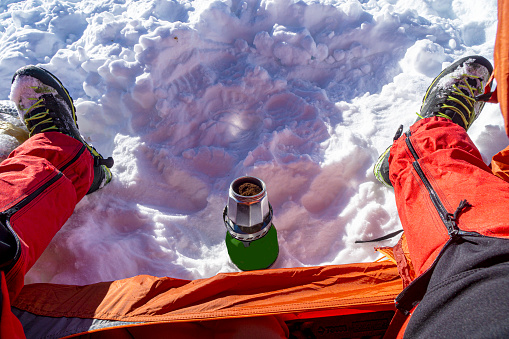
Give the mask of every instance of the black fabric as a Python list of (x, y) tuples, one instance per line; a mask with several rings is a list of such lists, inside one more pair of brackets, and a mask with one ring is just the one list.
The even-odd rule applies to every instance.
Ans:
[[(3, 301), (3, 294), (4, 293), (0, 292), (0, 320), (2, 317)], [(3, 280), (3, 278), (1, 275), (0, 278), (1, 279)]]
[(15, 237), (6, 225), (6, 219), (5, 215), (1, 214), (0, 217), (0, 270), (7, 271), (11, 267), (16, 255), (17, 249), (17, 242)]
[(509, 338), (509, 240), (505, 239), (489, 237), (462, 236), (449, 243), (439, 259), (433, 272), (424, 297), (414, 311), (408, 324), (404, 337), (409, 338)]

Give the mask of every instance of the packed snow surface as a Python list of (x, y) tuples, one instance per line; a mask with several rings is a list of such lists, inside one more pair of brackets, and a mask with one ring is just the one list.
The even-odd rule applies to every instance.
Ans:
[[(400, 123), (407, 128), (415, 121), (426, 88), (443, 67), (464, 56), (476, 54), (493, 60), (497, 7), (496, 0), (475, 1), (471, 0), (245, 0), (218, 1), (200, 0), (94, 0), (72, 1), (39, 0), (19, 1), (5, 0), (0, 3), (0, 99), (8, 99), (12, 74), (17, 68), (29, 64), (41, 65), (59, 77), (75, 100), (80, 131), (104, 156), (114, 156), (113, 181), (103, 189), (84, 198), (27, 277), (26, 283), (43, 282), (84, 284), (144, 274), (189, 279), (210, 277), (218, 273), (239, 271), (229, 260), (224, 241), (226, 229), (222, 217), (230, 183), (239, 176), (252, 175), (265, 181), (279, 239), (280, 253), (274, 268), (365, 262), (378, 259), (372, 247), (393, 245), (398, 238), (373, 244), (358, 244), (354, 241), (376, 238), (401, 228), (392, 191), (377, 182), (371, 170), (378, 156), (389, 145)], [(488, 163), (496, 152), (508, 145), (498, 105), (487, 105), (469, 133)], [(12, 140), (3, 137), (1, 147), (10, 147)]]

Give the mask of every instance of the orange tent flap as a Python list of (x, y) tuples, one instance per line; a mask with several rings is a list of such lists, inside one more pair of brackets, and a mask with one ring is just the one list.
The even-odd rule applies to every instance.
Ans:
[(499, 177), (504, 181), (509, 182), (509, 146), (493, 156), (490, 164), (493, 174)]
[(368, 309), (372, 307), (376, 309), (383, 305), (391, 307), (394, 299), (403, 287), (395, 264), (388, 262), (328, 266), (263, 270), (235, 273), (222, 273), (210, 278), (190, 281), (170, 278), (160, 278), (143, 275), (121, 280), (82, 286), (76, 286), (49, 284), (33, 284), (25, 286), (12, 306), (37, 315), (55, 317), (74, 317), (121, 321), (184, 321), (259, 316), (275, 314), (313, 312), (324, 310), (353, 308)]
[(505, 123), (505, 129), (508, 136), (509, 136), (509, 26), (507, 18), (509, 14), (509, 1), (498, 0), (498, 23), (494, 54), (495, 72), (495, 78), (497, 82), (497, 97)]

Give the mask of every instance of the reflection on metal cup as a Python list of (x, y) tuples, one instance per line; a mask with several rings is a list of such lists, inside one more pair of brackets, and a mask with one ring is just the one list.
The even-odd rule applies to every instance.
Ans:
[(272, 220), (273, 213), (267, 197), (265, 183), (259, 179), (254, 177), (242, 177), (233, 181), (229, 189), (229, 194), (227, 206), (225, 210), (224, 220), (228, 231), (235, 239), (245, 242), (251, 242), (264, 236), (269, 230)]

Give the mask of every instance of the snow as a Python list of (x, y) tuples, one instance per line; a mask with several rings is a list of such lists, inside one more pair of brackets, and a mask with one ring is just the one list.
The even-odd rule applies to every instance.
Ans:
[[(226, 229), (221, 218), (231, 181), (242, 175), (254, 175), (265, 181), (279, 238), (280, 252), (274, 268), (365, 262), (379, 258), (373, 247), (393, 245), (397, 239), (371, 244), (355, 244), (356, 240), (376, 238), (401, 228), (392, 191), (376, 181), (371, 171), (379, 153), (384, 152), (400, 124), (409, 127), (416, 119), (425, 90), (441, 69), (460, 57), (476, 54), (493, 60), (497, 6), (496, 0), (477, 1), (471, 0), (228, 0), (217, 1), (201, 0), (97, 0), (67, 1), (45, 0), (7, 1), (0, 3), (0, 98), (8, 98), (13, 71), (27, 64), (41, 65), (59, 77), (75, 100), (80, 131), (104, 156), (114, 156), (113, 181), (101, 190), (84, 198), (28, 275), (26, 283), (42, 282), (84, 284), (145, 274), (186, 279), (208, 278), (218, 273), (239, 271), (228, 258), (224, 241)], [(498, 105), (488, 105), (468, 133), (481, 149), (485, 161), (508, 144)], [(10, 147), (11, 139), (0, 138), (0, 149)]]

